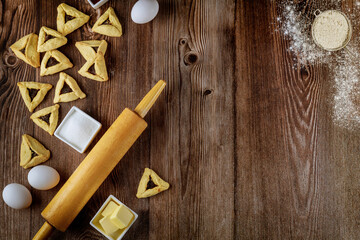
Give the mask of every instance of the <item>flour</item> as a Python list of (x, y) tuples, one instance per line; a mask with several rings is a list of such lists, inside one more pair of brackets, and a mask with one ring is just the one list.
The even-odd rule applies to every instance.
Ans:
[(359, 66), (351, 59), (357, 59), (357, 63), (360, 58), (358, 52), (350, 48), (351, 54), (345, 51), (343, 59), (339, 60), (337, 64), (333, 64), (329, 67), (333, 67), (334, 77), (335, 83), (334, 87), (335, 91), (333, 103), (333, 118), (336, 124), (342, 127), (349, 129), (356, 129), (360, 128), (360, 114), (359, 110), (360, 104), (360, 77)]
[(280, 30), (285, 36), (289, 41), (290, 45), (288, 50), (296, 55), (301, 64), (313, 64), (317, 61), (325, 62), (329, 61), (327, 57), (330, 53), (322, 50), (317, 47), (314, 43), (311, 37), (311, 23), (307, 17), (302, 16), (300, 12), (296, 10), (296, 5), (290, 3), (281, 8), (282, 16), (277, 18), (277, 20), (280, 24)]
[(350, 36), (350, 31), (351, 29), (347, 20), (345, 16), (341, 13), (337, 11), (325, 11), (316, 17), (312, 25), (312, 35), (316, 43), (322, 47), (327, 50), (335, 50), (344, 47), (348, 41)]
[[(332, 103), (333, 110), (332, 114), (334, 122), (338, 126), (353, 130), (360, 128), (360, 56), (359, 41), (360, 37), (358, 31), (354, 31), (346, 50), (344, 49), (339, 51), (333, 52), (326, 51), (316, 46), (311, 36), (311, 27), (315, 17), (313, 13), (318, 9), (324, 12), (328, 9), (336, 9), (341, 10), (342, 4), (341, 0), (326, 1), (322, 0), (313, 2), (312, 8), (306, 11), (293, 1), (286, 1), (279, 5), (280, 13), (277, 19), (279, 30), (288, 41), (289, 45), (288, 50), (294, 57), (294, 68), (296, 68), (298, 63), (302, 65), (322, 64), (323, 66), (327, 67), (329, 72), (328, 79), (333, 85), (333, 92), (332, 99), (327, 100)], [(344, 21), (340, 21), (338, 31), (341, 37), (329, 43), (322, 40), (322, 37), (329, 38), (328, 32), (319, 31), (317, 39), (324, 47), (335, 48), (343, 43), (346, 30)], [(360, 8), (360, 1), (356, 1), (352, 10), (348, 9), (342, 9), (350, 20), (355, 30), (359, 27), (360, 23), (359, 21), (360, 17), (357, 13)], [(329, 26), (324, 27), (325, 21), (322, 27), (329, 30)]]

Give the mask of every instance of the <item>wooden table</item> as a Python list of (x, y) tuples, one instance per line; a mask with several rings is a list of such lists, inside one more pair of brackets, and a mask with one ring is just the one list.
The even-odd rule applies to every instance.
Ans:
[[(55, 232), (52, 239), (101, 239), (101, 235), (88, 224), (91, 219), (108, 196), (112, 194), (138, 213), (139, 218), (123, 239), (360, 239), (360, 194), (359, 131), (351, 131), (334, 124), (331, 114), (333, 107), (329, 98), (333, 84), (326, 66), (319, 64), (291, 68), (296, 62), (293, 55), (287, 51), (288, 42), (274, 24), (280, 13), (278, 7), (283, 1), (256, 0), (230, 1), (204, 1), (160, 0), (160, 11), (154, 22), (138, 26), (131, 21), (130, 10), (135, 1), (111, 0), (99, 10), (93, 10), (85, 0), (65, 2), (92, 16), (90, 22), (68, 36), (69, 44), (59, 49), (74, 62), (74, 68), (64, 71), (74, 77), (87, 95), (86, 99), (61, 104), (60, 115), (61, 121), (72, 106), (77, 106), (101, 122), (103, 127), (95, 143), (125, 107), (133, 108), (158, 79), (165, 79), (169, 85), (147, 117), (148, 128), (95, 194), (65, 233)], [(53, 154), (46, 164), (58, 170), (62, 180), (56, 188), (46, 191), (31, 189), (33, 204), (26, 210), (13, 210), (0, 201), (0, 239), (31, 239), (44, 221), (39, 214), (87, 154), (80, 154), (58, 139), (39, 128), (31, 120), (15, 83), (22, 81), (35, 81), (56, 84), (59, 75), (40, 77), (38, 70), (17, 59), (8, 47), (27, 33), (38, 32), (41, 26), (56, 28), (56, 8), (61, 0), (8, 0), (0, 2), (1, 25), (0, 32), (1, 55), (0, 68), (0, 142), (1, 189), (14, 181), (30, 188), (27, 179), (28, 170), (19, 167), (19, 154), (22, 134), (29, 134), (40, 140)], [(77, 72), (84, 62), (74, 45), (77, 40), (104, 39), (110, 44), (106, 56), (110, 81), (101, 83), (81, 77)], [(172, 185), (168, 191), (147, 199), (136, 199), (137, 186), (145, 167), (150, 167)], [(125, 32), (121, 38), (111, 38), (92, 33), (91, 28), (97, 17), (110, 6), (114, 7)], [(37, 109), (52, 105), (53, 89)], [(356, 1), (346, 0), (334, 7), (352, 9)], [(313, 11), (315, 0), (301, 1), (309, 12)], [(335, 1), (324, 2), (330, 7)]]

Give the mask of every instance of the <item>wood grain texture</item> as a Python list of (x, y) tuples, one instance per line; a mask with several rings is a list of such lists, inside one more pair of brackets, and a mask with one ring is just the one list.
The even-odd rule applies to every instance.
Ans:
[[(237, 239), (356, 239), (360, 236), (354, 224), (359, 217), (352, 215), (360, 209), (355, 205), (349, 205), (350, 198), (354, 203), (353, 193), (358, 192), (356, 176), (349, 177), (346, 173), (350, 164), (358, 165), (358, 149), (351, 148), (352, 158), (344, 150), (344, 137), (354, 144), (358, 144), (358, 132), (346, 132), (333, 124), (331, 116), (332, 107), (329, 102), (331, 85), (328, 68), (319, 64), (301, 66), (297, 59), (287, 50), (289, 46), (282, 33), (276, 30), (276, 18), (281, 15), (281, 6), (287, 1), (245, 1), (238, 4), (236, 10), (239, 15), (237, 19), (237, 62), (241, 67), (236, 71), (237, 87), (236, 93), (237, 151), (237, 180), (235, 204), (237, 226), (236, 231)], [(321, 5), (322, 9), (333, 8), (341, 9), (341, 3), (336, 5), (334, 1), (297, 1), (303, 15), (310, 13)], [(347, 191), (346, 186), (352, 189)]]
[[(17, 81), (35, 81), (56, 84), (59, 74), (40, 78), (39, 71), (17, 59), (8, 47), (19, 38), (44, 26), (56, 29), (56, 7), (63, 1), (90, 15), (90, 22), (68, 36), (69, 43), (59, 49), (74, 63), (74, 68), (64, 71), (77, 80), (87, 98), (73, 102), (60, 104), (60, 121), (74, 104), (102, 123), (103, 127), (95, 140), (97, 141), (125, 107), (133, 108), (159, 79), (167, 80), (167, 87), (145, 119), (149, 126), (87, 204), (65, 233), (56, 231), (50, 239), (102, 239), (102, 235), (88, 225), (91, 219), (108, 196), (112, 194), (140, 215), (124, 239), (360, 239), (359, 162), (359, 132), (346, 130), (335, 125), (332, 120), (331, 92), (333, 83), (326, 66), (319, 64), (301, 66), (295, 56), (287, 50), (289, 43), (277, 29), (276, 20), (281, 14), (281, 8), (287, 0), (222, 1), (208, 0), (159, 0), (160, 10), (154, 21), (148, 24), (136, 25), (130, 20), (130, 10), (135, 1), (110, 1), (98, 10), (93, 10), (86, 1), (0, 0), (0, 146), (1, 189), (11, 182), (21, 183), (31, 189), (33, 204), (26, 210), (13, 210), (0, 201), (0, 239), (31, 239), (44, 222), (39, 214), (87, 154), (80, 154), (56, 138), (34, 125), (16, 86)], [(60, 171), (61, 180), (58, 186), (48, 191), (41, 191), (30, 188), (27, 179), (27, 171), (18, 166), (21, 135), (27, 133), (38, 139), (53, 153), (51, 158), (46, 164)], [(90, 39), (105, 39), (110, 44), (105, 54), (110, 81), (102, 83), (83, 78), (77, 72), (85, 61), (74, 46), (75, 42)], [(138, 183), (145, 167), (150, 167), (171, 184), (170, 190), (148, 199), (137, 199), (135, 195)], [(124, 35), (120, 38), (112, 38), (92, 33), (91, 27), (97, 19), (110, 5), (114, 8), (122, 24)], [(335, 1), (331, 0), (295, 0), (303, 14), (310, 14), (316, 8), (354, 9), (356, 0)], [(37, 109), (52, 105), (54, 94), (53, 89)]]

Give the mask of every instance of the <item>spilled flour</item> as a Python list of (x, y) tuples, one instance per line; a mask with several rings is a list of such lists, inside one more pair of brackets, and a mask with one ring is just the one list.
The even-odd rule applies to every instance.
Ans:
[[(351, 130), (360, 128), (360, 69), (359, 38), (358, 33), (354, 31), (352, 37), (346, 50), (342, 50), (334, 52), (329, 52), (322, 49), (315, 45), (311, 35), (311, 25), (315, 17), (313, 13), (318, 9), (322, 11), (332, 9), (337, 10), (341, 10), (341, 0), (333, 0), (331, 1), (318, 1), (308, 10), (309, 6), (302, 6), (291, 1), (287, 1), (280, 6), (280, 15), (277, 20), (281, 32), (289, 42), (289, 50), (297, 57), (295, 62), (299, 62), (303, 65), (318, 63), (327, 66), (330, 72), (329, 76), (334, 83), (333, 106), (333, 120), (337, 125)], [(359, 20), (360, 16), (356, 16), (355, 12), (360, 12), (360, 1), (357, 1), (352, 8), (353, 12), (347, 11), (344, 12), (349, 19), (354, 29), (358, 28), (360, 24)], [(336, 39), (336, 43), (323, 43), (333, 46), (344, 40), (344, 34), (342, 38)], [(307, 8), (305, 12), (304, 8)]]
[(309, 64), (313, 64), (319, 61), (322, 63), (328, 62), (326, 61), (330, 60), (326, 57), (331, 55), (330, 53), (322, 50), (317, 47), (313, 42), (311, 36), (311, 21), (305, 16), (297, 9), (296, 4), (288, 3), (281, 8), (282, 16), (277, 19), (280, 25), (280, 29), (283, 34), (289, 40), (290, 44), (289, 50), (295, 53), (299, 58), (300, 63), (304, 65)]
[(335, 123), (343, 127), (350, 129), (360, 128), (360, 114), (359, 110), (360, 104), (360, 79), (359, 64), (357, 64), (351, 59), (358, 59), (357, 62), (360, 62), (359, 54), (352, 50), (352, 55), (347, 52), (344, 53), (343, 59), (338, 59), (338, 64), (332, 64), (333, 68), (335, 84), (335, 91), (333, 103), (334, 105), (333, 116)]

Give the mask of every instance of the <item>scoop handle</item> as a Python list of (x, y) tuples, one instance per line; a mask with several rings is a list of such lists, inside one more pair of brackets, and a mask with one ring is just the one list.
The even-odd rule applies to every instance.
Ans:
[(43, 240), (48, 239), (51, 235), (54, 229), (48, 222), (45, 222), (34, 237), (33, 236), (33, 240)]

